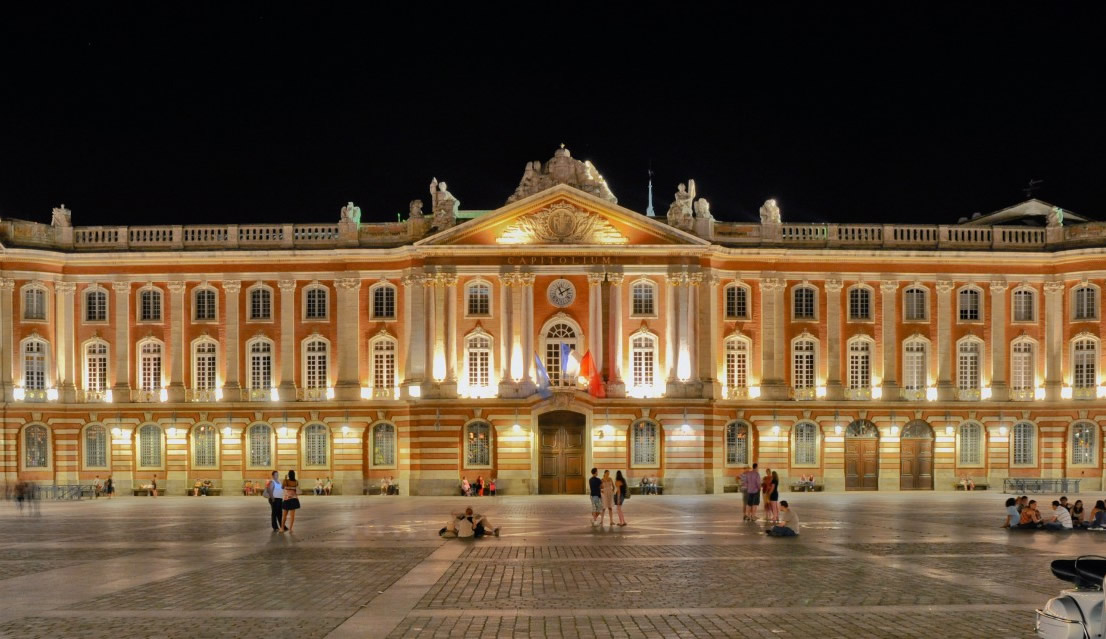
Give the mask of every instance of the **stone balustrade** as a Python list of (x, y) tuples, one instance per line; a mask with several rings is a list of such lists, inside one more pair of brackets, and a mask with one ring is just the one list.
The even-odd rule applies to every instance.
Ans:
[(1034, 227), (1008, 226), (855, 224), (805, 224), (791, 223), (767, 225), (719, 222), (714, 227), (714, 242), (725, 245), (766, 245), (805, 248), (844, 248), (987, 250), (1012, 250), (1033, 251), (1060, 248), (1072, 243), (1106, 239), (1106, 223), (1090, 223), (1053, 229)]

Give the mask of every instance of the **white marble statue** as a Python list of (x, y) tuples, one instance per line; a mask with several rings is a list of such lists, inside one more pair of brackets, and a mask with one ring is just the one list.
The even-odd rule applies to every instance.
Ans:
[(618, 202), (603, 177), (589, 161), (581, 161), (573, 158), (569, 150), (562, 145), (544, 165), (539, 161), (526, 162), (524, 173), (517, 188), (507, 200), (508, 204), (543, 191), (559, 184), (566, 184), (611, 202)]
[(355, 224), (360, 224), (361, 212), (359, 207), (355, 206), (353, 202), (348, 202), (346, 206), (342, 207), (341, 212), (341, 220), (351, 222)]
[(433, 177), (430, 187), (432, 199), (433, 226), (440, 230), (453, 226), (455, 222), (460, 203), (448, 190), (446, 182), (439, 182)]
[(61, 206), (53, 209), (51, 225), (55, 227), (71, 227), (71, 211), (62, 204)]
[(695, 218), (708, 219), (712, 219), (709, 201), (705, 198), (700, 198), (694, 202)]
[(1046, 223), (1047, 227), (1063, 227), (1064, 210), (1058, 207), (1052, 207), (1046, 215)]
[(416, 199), (409, 202), (409, 218), (416, 219), (421, 219), (423, 216), (423, 204), (422, 200)]
[(682, 183), (678, 185), (678, 189), (674, 197), (674, 201), (671, 205), (667, 213), (667, 218), (670, 225), (683, 229), (689, 229), (692, 224), (693, 215), (692, 204), (696, 194), (695, 185), (694, 180), (689, 180), (687, 184)]
[(767, 199), (759, 211), (761, 224), (781, 224), (781, 215), (780, 210), (775, 199)]

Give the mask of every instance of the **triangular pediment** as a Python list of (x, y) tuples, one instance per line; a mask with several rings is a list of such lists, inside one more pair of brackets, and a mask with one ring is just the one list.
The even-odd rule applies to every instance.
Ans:
[(570, 186), (561, 184), (418, 241), (415, 246), (469, 245), (498, 246), (538, 245), (551, 246), (606, 245), (613, 246), (685, 245), (708, 245), (706, 240), (672, 227), (662, 221), (635, 212)]

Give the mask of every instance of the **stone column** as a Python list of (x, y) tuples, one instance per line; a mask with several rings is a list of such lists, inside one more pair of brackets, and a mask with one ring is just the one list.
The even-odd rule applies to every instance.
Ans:
[(183, 346), (185, 321), (183, 317), (184, 309), (184, 294), (186, 286), (184, 281), (172, 281), (167, 284), (171, 294), (170, 301), (170, 341), (169, 364), (169, 385), (167, 391), (169, 401), (178, 402), (185, 400), (184, 366), (184, 350)]
[(719, 367), (722, 356), (720, 337), (722, 320), (719, 310), (719, 299), (718, 292), (721, 280), (719, 276), (713, 272), (707, 272), (704, 277), (708, 287), (708, 295), (705, 315), (700, 311), (697, 321), (702, 330), (698, 331), (698, 375), (703, 385), (704, 398), (721, 398), (721, 385), (719, 381)]
[(335, 386), (335, 399), (345, 401), (352, 401), (360, 398), (359, 357), (361, 340), (359, 332), (359, 291), (361, 287), (361, 279), (354, 277), (349, 277), (336, 280), (338, 295), (337, 353), (338, 379)]
[(608, 340), (610, 355), (608, 389), (608, 397), (625, 397), (625, 384), (622, 377), (623, 359), (622, 300), (622, 285), (624, 278), (622, 273), (607, 272), (607, 277), (610, 287), (610, 334)]
[(434, 332), (433, 349), (435, 363), (434, 378), (439, 384), (447, 382), (449, 378), (447, 348), (447, 323), (446, 287), (449, 275), (442, 273), (435, 274), (433, 294), (435, 312), (432, 319)]
[(827, 369), (826, 392), (828, 400), (841, 400), (844, 396), (844, 389), (841, 377), (841, 338), (842, 332), (841, 323), (841, 298), (840, 293), (843, 287), (843, 282), (839, 279), (826, 279), (825, 284), (827, 303), (826, 319), (827, 323)]
[(991, 301), (991, 334), (990, 343), (992, 359), (990, 386), (992, 390), (992, 401), (1006, 401), (1008, 397), (1008, 388), (1006, 372), (1006, 362), (1007, 344), (1005, 331), (1006, 321), (1005, 293), (1008, 287), (1008, 282), (996, 280), (990, 283)]
[(896, 299), (899, 282), (894, 280), (883, 280), (880, 285), (881, 296), (882, 336), (881, 342), (883, 367), (881, 375), (882, 379), (882, 396), (884, 400), (900, 400), (900, 386), (898, 382), (897, 356), (900, 347), (896, 329), (897, 324)]
[(13, 300), (14, 280), (3, 277), (0, 281), (0, 318), (4, 318), (0, 323), (0, 397), (5, 401), (11, 401), (11, 397), (13, 373), (13, 335), (12, 326), (14, 318), (13, 311)]
[(423, 320), (423, 329), (425, 349), (425, 369), (426, 373), (424, 383), (423, 397), (428, 397), (427, 393), (432, 391), (435, 397), (437, 393), (437, 383), (435, 367), (435, 353), (437, 336), (436, 331), (438, 308), (436, 297), (436, 278), (434, 274), (429, 273), (424, 276), (425, 316)]
[(520, 384), (520, 393), (524, 396), (528, 396), (535, 391), (536, 386), (533, 380), (532, 365), (534, 354), (534, 332), (533, 290), (535, 279), (535, 273), (519, 273), (518, 278), (521, 287), (522, 305), (522, 380)]
[(500, 355), (499, 364), (499, 396), (504, 397), (513, 396), (515, 386), (511, 373), (511, 361), (515, 336), (514, 330), (513, 317), (512, 287), (515, 277), (515, 273), (501, 273), (499, 277), (500, 286), (499, 305), (499, 351)]
[(56, 333), (55, 342), (57, 346), (56, 369), (56, 387), (58, 388), (60, 400), (64, 402), (76, 402), (76, 380), (78, 376), (75, 367), (75, 331), (74, 294), (77, 284), (70, 282), (56, 282), (55, 286), (56, 296), (56, 320), (55, 325)]
[[(278, 285), (280, 292), (281, 316), (281, 338), (280, 342), (281, 358), (281, 379), (278, 392), (282, 401), (295, 401), (296, 397), (295, 370), (295, 356), (297, 348), (295, 332), (296, 319), (295, 312), (295, 298), (296, 284), (295, 280), (279, 280)], [(338, 339), (338, 351), (353, 350), (356, 354), (356, 341), (347, 341)]]
[(588, 340), (589, 344), (588, 348), (596, 368), (601, 376), (603, 357), (602, 284), (605, 279), (605, 273), (588, 273), (589, 292), (588, 311)]
[(952, 337), (952, 318), (953, 310), (951, 302), (951, 293), (954, 287), (954, 283), (950, 281), (938, 281), (936, 285), (937, 293), (937, 321), (938, 325), (936, 351), (937, 349), (938, 373), (937, 388), (939, 400), (946, 401), (954, 399), (956, 395), (954, 386), (952, 382), (952, 357), (951, 353)]
[(699, 288), (703, 281), (704, 274), (699, 272), (689, 274), (688, 280), (687, 329), (687, 342), (689, 365), (689, 382), (693, 384), (694, 388), (690, 389), (690, 394), (696, 397), (701, 396), (699, 361)]
[(676, 343), (677, 337), (676, 299), (678, 292), (679, 281), (683, 274), (670, 274), (666, 277), (665, 312), (665, 366), (667, 370), (666, 380), (670, 384), (677, 379)]
[(112, 346), (115, 359), (115, 383), (113, 387), (113, 400), (117, 402), (131, 402), (131, 390), (129, 372), (130, 357), (129, 326), (131, 318), (129, 310), (129, 302), (131, 294), (131, 282), (117, 281), (112, 283), (115, 300), (113, 320), (115, 324), (115, 338)]
[(405, 288), (404, 309), (404, 329), (403, 338), (406, 342), (406, 346), (402, 396), (410, 400), (410, 386), (419, 385), (425, 380), (425, 294), (423, 288), (423, 276), (419, 274), (407, 274), (402, 281)]
[(225, 373), (223, 388), (223, 400), (229, 402), (241, 400), (239, 377), (239, 296), (241, 288), (241, 280), (223, 280), (222, 287), (225, 295), (224, 310), (226, 336), (224, 345)]
[(1061, 389), (1063, 380), (1062, 365), (1064, 316), (1063, 315), (1063, 295), (1065, 288), (1064, 283), (1059, 281), (1051, 281), (1044, 284), (1046, 306), (1045, 332), (1046, 340), (1045, 381), (1046, 401), (1057, 401), (1061, 399)]
[(761, 397), (765, 399), (787, 399), (788, 391), (783, 372), (788, 356), (787, 348), (783, 347), (784, 327), (782, 296), (787, 283), (782, 278), (766, 277), (760, 281), (761, 299), (763, 309), (761, 323)]
[(458, 341), (457, 326), (457, 276), (453, 274), (442, 274), (441, 279), (445, 301), (445, 322), (446, 378), (442, 388), (442, 397), (456, 397), (458, 373), (457, 368)]

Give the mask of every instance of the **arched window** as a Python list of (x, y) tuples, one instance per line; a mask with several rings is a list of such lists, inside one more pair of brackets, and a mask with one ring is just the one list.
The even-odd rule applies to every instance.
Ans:
[(107, 321), (107, 293), (104, 289), (97, 287), (89, 287), (84, 294), (85, 318), (85, 323), (98, 323)]
[(741, 337), (730, 337), (725, 344), (725, 382), (729, 392), (728, 397), (743, 397), (747, 392), (749, 376), (750, 348), (750, 343), (748, 339)]
[(981, 291), (975, 287), (969, 286), (960, 289), (958, 293), (958, 315), (959, 321), (966, 322), (974, 322), (982, 320), (981, 300)]
[(928, 321), (927, 304), (927, 289), (917, 286), (913, 286), (906, 289), (903, 294), (904, 318), (905, 321)]
[(108, 442), (107, 431), (105, 427), (101, 425), (88, 425), (84, 431), (84, 462), (86, 468), (108, 468)]
[(1013, 321), (1018, 322), (1036, 322), (1036, 295), (1033, 289), (1024, 287), (1013, 290), (1011, 301), (1013, 312)]
[(550, 379), (550, 384), (554, 386), (575, 385), (576, 381), (563, 375), (562, 344), (567, 345), (570, 350), (575, 350), (577, 345), (577, 335), (575, 329), (567, 323), (556, 323), (549, 328), (545, 336), (545, 361), (546, 369)]
[(656, 347), (656, 338), (650, 334), (639, 333), (631, 337), (631, 378), (633, 386), (640, 389), (652, 389), (655, 383)]
[(660, 435), (658, 423), (648, 420), (641, 420), (634, 423), (631, 427), (632, 466), (659, 466), (659, 451)]
[(924, 339), (914, 338), (904, 341), (903, 374), (903, 389), (913, 398), (920, 399), (927, 386), (928, 378), (928, 365), (927, 358), (928, 344)]
[(726, 318), (732, 320), (745, 320), (749, 319), (749, 288), (742, 284), (735, 283), (726, 286), (724, 293), (725, 307)]
[(393, 467), (396, 463), (396, 433), (395, 426), (389, 423), (381, 423), (374, 426), (372, 432), (372, 441), (373, 453), (372, 458), (374, 467)]
[(101, 394), (107, 390), (108, 352), (108, 346), (105, 342), (97, 340), (88, 342), (84, 349), (84, 388), (86, 392), (95, 395)]
[(973, 422), (965, 422), (959, 426), (959, 465), (978, 465), (982, 464), (982, 427), (979, 423)]
[(799, 465), (813, 465), (817, 463), (818, 430), (816, 424), (809, 422), (800, 422), (794, 426), (793, 443), (793, 454), (794, 464)]
[(326, 340), (318, 338), (306, 338), (304, 346), (304, 373), (303, 378), (306, 391), (323, 391), (322, 396), (312, 398), (317, 399), (325, 399), (325, 390), (328, 386), (328, 378), (329, 346)]
[(139, 390), (148, 392), (160, 391), (162, 384), (162, 362), (163, 348), (161, 342), (154, 339), (148, 339), (139, 343), (139, 379)]
[(650, 280), (637, 280), (631, 287), (631, 317), (651, 317), (656, 316), (656, 285)]
[(871, 302), (872, 292), (869, 288), (862, 286), (855, 286), (849, 289), (849, 319), (852, 321), (867, 321), (872, 319), (872, 313)]
[(394, 286), (385, 283), (374, 285), (371, 290), (372, 308), (372, 317), (375, 319), (394, 319), (396, 316), (396, 290)]
[(1094, 389), (1097, 385), (1098, 341), (1092, 337), (1081, 337), (1074, 340), (1072, 346), (1072, 388), (1085, 390)]
[(1096, 432), (1099, 428), (1096, 424), (1084, 421), (1073, 424), (1071, 428), (1071, 465), (1094, 465), (1096, 461)]
[(1035, 465), (1035, 460), (1036, 444), (1035, 440), (1036, 430), (1035, 426), (1029, 422), (1018, 422), (1013, 428), (1011, 449), (1013, 458), (1012, 463), (1016, 466), (1031, 466)]
[(962, 399), (979, 399), (979, 394), (981, 387), (981, 364), (983, 343), (976, 339), (962, 339), (958, 346), (958, 373), (957, 384)]
[(1025, 400), (1033, 399), (1036, 386), (1036, 360), (1035, 343), (1029, 339), (1020, 339), (1013, 342), (1011, 349), (1011, 382), (1010, 386), (1011, 398)]
[(248, 292), (248, 319), (252, 321), (268, 321), (272, 319), (272, 289), (265, 285), (258, 284), (250, 288)]
[(148, 286), (139, 290), (138, 296), (139, 300), (138, 307), (138, 321), (143, 322), (158, 322), (162, 321), (162, 293), (157, 287)]
[(304, 290), (304, 318), (307, 320), (326, 320), (328, 317), (329, 304), (328, 303), (328, 289), (321, 285), (311, 285)]
[(728, 424), (725, 431), (726, 453), (726, 461), (727, 465), (747, 466), (749, 462), (750, 440), (750, 429), (748, 424), (740, 421), (735, 421)]
[(394, 394), (396, 362), (396, 341), (389, 338), (380, 338), (372, 341), (371, 345), (372, 357), (372, 374), (374, 395), (378, 397), (388, 397)]
[(869, 339), (855, 338), (848, 341), (848, 388), (855, 393), (869, 394), (871, 389), (871, 365), (872, 343)]
[(465, 428), (465, 454), (466, 466), (472, 467), (491, 466), (491, 434), (490, 425), (485, 422), (473, 422)]
[(23, 320), (46, 320), (47, 314), (46, 306), (47, 298), (45, 287), (38, 284), (31, 284), (23, 288)]
[(1084, 284), (1073, 289), (1072, 294), (1073, 320), (1080, 321), (1096, 320), (1098, 317), (1098, 290), (1095, 286)]
[(816, 342), (812, 339), (796, 339), (792, 344), (792, 386), (797, 391), (806, 391), (815, 389), (816, 371)]
[(492, 353), (492, 343), (490, 337), (485, 334), (480, 333), (471, 335), (466, 339), (465, 354), (465, 366), (470, 394), (480, 396), (487, 394), (491, 387)]
[(217, 383), (217, 343), (210, 339), (201, 339), (193, 342), (193, 373), (192, 388), (196, 391), (203, 392), (214, 391)]
[(794, 288), (792, 294), (792, 316), (794, 320), (813, 320), (817, 319), (816, 312), (816, 291), (813, 286), (805, 285), (799, 285)]
[(216, 427), (211, 424), (200, 424), (193, 429), (193, 465), (197, 468), (217, 468), (217, 439), (218, 435)]
[(23, 341), (22, 352), (24, 388), (28, 390), (45, 390), (47, 378), (48, 345), (46, 341), (36, 338), (30, 338)]
[(195, 321), (213, 321), (217, 319), (217, 300), (216, 291), (212, 288), (208, 286), (203, 286), (195, 289), (193, 293), (193, 313)]
[(138, 431), (139, 467), (150, 468), (159, 468), (163, 465), (162, 458), (162, 438), (163, 432), (160, 426), (153, 424), (144, 424)]
[(257, 391), (268, 391), (272, 386), (272, 342), (267, 339), (255, 339), (249, 343), (249, 389)]
[(249, 428), (247, 435), (248, 455), (248, 464), (252, 467), (270, 468), (273, 464), (272, 445), (273, 430), (268, 424), (255, 424)]
[(472, 281), (466, 287), (466, 315), (472, 317), (485, 317), (491, 315), (491, 285), (483, 281)]
[(316, 423), (308, 426), (304, 429), (304, 444), (305, 462), (307, 466), (320, 467), (327, 466), (328, 462), (328, 430), (325, 425)]
[(24, 454), (23, 459), (25, 469), (44, 469), (49, 467), (50, 438), (49, 431), (46, 426), (34, 424), (26, 427), (23, 433)]

